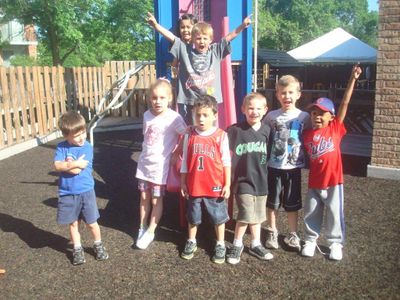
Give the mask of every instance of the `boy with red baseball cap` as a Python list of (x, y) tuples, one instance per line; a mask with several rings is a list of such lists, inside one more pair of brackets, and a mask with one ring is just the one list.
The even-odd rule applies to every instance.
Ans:
[(354, 87), (356, 81), (362, 72), (360, 67), (356, 64), (353, 68), (344, 96), (336, 115), (333, 102), (327, 98), (319, 98), (311, 106), (310, 111), (312, 128), (303, 132), (303, 143), (310, 160), (309, 182), (308, 183), (309, 189), (305, 203), (304, 210), (305, 234), (305, 244), (301, 252), (302, 256), (311, 257), (314, 255), (323, 220), (324, 208), (326, 208), (325, 216), (326, 218), (326, 231), (325, 235), (327, 240), (330, 244), (330, 253), (329, 258), (333, 260), (341, 260), (343, 255), (342, 252), (344, 237), (343, 199), (343, 175), (340, 146), (341, 140), (346, 133), (346, 129), (343, 122), (347, 112), (348, 107)]

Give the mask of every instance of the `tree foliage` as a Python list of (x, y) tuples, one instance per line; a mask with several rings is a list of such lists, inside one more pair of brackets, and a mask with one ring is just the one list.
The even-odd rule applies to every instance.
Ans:
[(100, 65), (106, 60), (140, 60), (154, 58), (154, 43), (151, 39), (153, 33), (144, 22), (143, 17), (147, 11), (152, 9), (152, 1), (148, 0), (65, 0), (61, 1), (55, 0), (0, 0), (0, 7), (3, 13), (2, 21), (16, 19), (25, 24), (34, 24), (37, 29), (38, 39), (41, 45), (39, 59), (46, 62), (51, 58), (52, 64), (68, 66), (75, 65)]
[(374, 47), (377, 46), (377, 12), (368, 12), (367, 0), (298, 0), (294, 1), (290, 0), (259, 0), (259, 46), (267, 48), (288, 51), (314, 39), (332, 30), (337, 27), (341, 27), (358, 38)]

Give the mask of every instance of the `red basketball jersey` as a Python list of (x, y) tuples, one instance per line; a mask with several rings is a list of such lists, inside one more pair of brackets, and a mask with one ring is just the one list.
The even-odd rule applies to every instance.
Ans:
[(224, 185), (224, 172), (222, 160), (221, 147), (225, 132), (219, 128), (211, 136), (200, 136), (194, 129), (190, 134), (188, 141), (187, 164), (188, 168), (187, 179), (187, 185), (190, 196), (197, 197), (203, 196), (210, 197), (220, 197), (221, 192)]

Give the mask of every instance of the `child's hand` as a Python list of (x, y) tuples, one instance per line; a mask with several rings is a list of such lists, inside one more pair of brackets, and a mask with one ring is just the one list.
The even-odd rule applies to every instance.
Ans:
[(154, 28), (155, 28), (155, 27), (158, 23), (156, 19), (153, 14), (152, 14), (149, 12), (147, 12), (147, 16), (146, 21), (148, 24)]
[(85, 154), (81, 156), (75, 161), (74, 162), (76, 166), (77, 167), (81, 169), (85, 169), (88, 165), (89, 161), (88, 160), (84, 160)]
[(251, 26), (251, 16), (253, 15), (250, 15), (248, 16), (244, 19), (242, 23), (245, 28), (247, 28), (250, 24)]
[(221, 193), (221, 197), (223, 197), (225, 199), (229, 199), (230, 195), (230, 187), (225, 185), (222, 190)]
[(354, 65), (352, 71), (352, 77), (357, 80), (360, 76), (362, 72), (362, 70), (359, 66), (358, 64), (356, 65)]
[(181, 194), (185, 199), (189, 199), (189, 196), (186, 184), (181, 184)]

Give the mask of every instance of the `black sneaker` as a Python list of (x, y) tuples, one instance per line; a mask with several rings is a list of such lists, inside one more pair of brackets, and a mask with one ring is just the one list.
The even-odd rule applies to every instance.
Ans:
[(101, 244), (95, 244), (93, 245), (93, 249), (96, 255), (96, 260), (107, 260), (109, 256), (103, 244), (104, 243), (99, 243)]
[(82, 247), (78, 248), (73, 250), (73, 259), (72, 264), (75, 265), (80, 265), (84, 263), (85, 263), (84, 251)]
[(230, 264), (238, 264), (240, 261), (241, 254), (244, 248), (243, 244), (242, 246), (233, 246), (230, 248), (228, 248), (226, 256), (226, 261)]
[(184, 259), (189, 260), (193, 258), (194, 253), (197, 249), (197, 243), (193, 242), (188, 240), (185, 245), (185, 247), (182, 253), (181, 252), (181, 257)]
[(221, 264), (225, 262), (226, 248), (227, 247), (217, 244), (215, 247), (214, 254), (212, 258), (212, 260), (214, 263)]
[(261, 245), (257, 246), (253, 248), (250, 248), (249, 253), (254, 256), (262, 260), (271, 260), (273, 257), (272, 253), (270, 251), (266, 249)]

